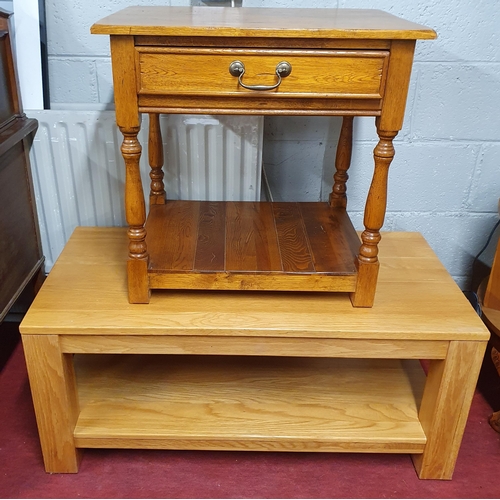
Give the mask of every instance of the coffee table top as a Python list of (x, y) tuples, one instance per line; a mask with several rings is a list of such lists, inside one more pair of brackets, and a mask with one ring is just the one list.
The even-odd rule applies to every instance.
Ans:
[(126, 229), (81, 227), (76, 229), (21, 324), (21, 334), (123, 335), (248, 336), (418, 340), (488, 340), (489, 332), (422, 236), (417, 233), (385, 233), (380, 244), (381, 267), (375, 303), (372, 309), (353, 308), (347, 293), (335, 293), (183, 291), (153, 291), (150, 304), (128, 304), (126, 276), (127, 242)]

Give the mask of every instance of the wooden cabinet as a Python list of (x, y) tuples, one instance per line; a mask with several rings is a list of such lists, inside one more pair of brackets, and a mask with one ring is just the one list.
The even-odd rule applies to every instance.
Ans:
[[(350, 292), (353, 306), (372, 307), (379, 268), (378, 245), (386, 208), (388, 169), (394, 155), (393, 140), (402, 126), (416, 39), (435, 39), (435, 31), (376, 10), (149, 7), (129, 7), (94, 24), (91, 33), (110, 35), (117, 122), (124, 136), (122, 151), (126, 166), (126, 212), (130, 239), (128, 267), (129, 299), (132, 303), (149, 303), (151, 289), (276, 290)], [(163, 179), (163, 155), (158, 113), (258, 114), (269, 115), (338, 115), (344, 117), (331, 196), (328, 203), (218, 203), (166, 201)], [(352, 146), (353, 116), (374, 116), (379, 140), (374, 151), (375, 168), (364, 215), (365, 230), (359, 239), (346, 213), (346, 186)], [(150, 211), (147, 216), (139, 171), (141, 148), (138, 139), (140, 111), (150, 114), (149, 160), (151, 167)]]
[(37, 121), (26, 117), (22, 111), (10, 41), (9, 14), (0, 9), (0, 285), (0, 322), (30, 280), (41, 280), (43, 276), (43, 257), (38, 226), (29, 159), (29, 150), (33, 136), (37, 128)]

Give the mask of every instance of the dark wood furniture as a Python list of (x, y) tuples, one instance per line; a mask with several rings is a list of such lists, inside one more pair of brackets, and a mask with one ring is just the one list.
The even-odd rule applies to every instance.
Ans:
[[(486, 285), (483, 283), (479, 291), (479, 295), (482, 300), (482, 317), (486, 325), (489, 329), (491, 333), (492, 358), (499, 375), (500, 375), (500, 360), (497, 358), (500, 351), (500, 239), (498, 240), (496, 251), (492, 267), (491, 272), (487, 280)], [(498, 432), (500, 432), (500, 411), (495, 411), (490, 418), (490, 425)]]
[(0, 8), (0, 322), (7, 313), (28, 283), (32, 282), (36, 290), (44, 278), (43, 257), (36, 210), (29, 157), (30, 145), (38, 125), (36, 120), (27, 118), (23, 113), (11, 47), (9, 14)]
[[(394, 155), (393, 140), (402, 126), (416, 39), (435, 39), (435, 31), (377, 10), (339, 9), (301, 9), (182, 7), (129, 7), (94, 24), (91, 33), (110, 35), (117, 123), (124, 136), (122, 151), (126, 166), (126, 212), (130, 239), (128, 269), (130, 303), (149, 303), (151, 289), (277, 290), (350, 292), (353, 306), (372, 307), (379, 268), (378, 245), (386, 208), (388, 169)], [(194, 203), (166, 201), (162, 170), (163, 156), (158, 113), (260, 114), (267, 115), (339, 115), (344, 117), (336, 164), (336, 172), (329, 203), (315, 204)], [(364, 220), (365, 229), (360, 241), (346, 213), (346, 183), (351, 154), (353, 116), (375, 116), (379, 141), (374, 150), (375, 170), (367, 198)], [(141, 146), (137, 138), (140, 112), (150, 113), (149, 161), (151, 166), (150, 214), (147, 218), (139, 170)]]
[(494, 309), (500, 311), (500, 241), (499, 239), (497, 246), (491, 271), (488, 281), (484, 297), (484, 307), (490, 309)]

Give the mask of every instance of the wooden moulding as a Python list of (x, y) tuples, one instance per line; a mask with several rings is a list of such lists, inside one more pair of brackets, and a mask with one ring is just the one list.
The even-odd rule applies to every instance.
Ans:
[(294, 358), (155, 356), (88, 355), (75, 358), (81, 411), (74, 432), (76, 447), (255, 450), (266, 451), (357, 451), (368, 452), (421, 453), (427, 440), (418, 419), (418, 402), (421, 397), (425, 377), (418, 361), (347, 360)]
[[(269, 38), (263, 37), (242, 38), (240, 37), (225, 37), (221, 38), (206, 36), (184, 36), (180, 37), (172, 36), (141, 36), (139, 35), (134, 37), (136, 47), (148, 46), (147, 47), (153, 46), (160, 47), (164, 46), (171, 47), (208, 47), (269, 48)], [(273, 39), (273, 47), (277, 48), (294, 49), (366, 49), (381, 50), (390, 48), (390, 40), (385, 40), (329, 39), (325, 38), (315, 39), (293, 38), (288, 38), (284, 39)]]
[(359, 239), (344, 209), (330, 208), (327, 203), (212, 202), (169, 201), (166, 205), (152, 205), (147, 223), (147, 233), (156, 235), (147, 241), (150, 258), (149, 271), (151, 288), (174, 288), (240, 290), (354, 291), (356, 283), (355, 257), (360, 245)]
[(282, 98), (278, 96), (274, 98), (267, 96), (264, 100), (261, 95), (257, 94), (247, 94), (243, 97), (236, 95), (232, 97), (225, 96), (221, 97), (215, 96), (178, 95), (166, 97), (161, 95), (138, 95), (139, 112), (158, 113), (183, 113), (202, 114), (219, 113), (245, 115), (274, 115), (341, 116), (349, 115), (364, 116), (380, 116), (382, 99), (361, 97), (355, 98), (331, 98), (331, 96), (319, 96), (313, 99), (299, 96)]
[(447, 353), (449, 342), (445, 341), (379, 340), (317, 338), (252, 337), (224, 335), (217, 336), (189, 335), (167, 335), (163, 336), (127, 335), (60, 335), (61, 350), (65, 353), (120, 354), (174, 354), (272, 356), (359, 358), (375, 359), (379, 358), (390, 359), (444, 359)]
[[(0, 128), (0, 155), (2, 155), (30, 134), (36, 131), (38, 126), (37, 120), (33, 119), (28, 119), (24, 117), (16, 117), (8, 123), (9, 126), (4, 128)], [(6, 166), (6, 162), (2, 162), (0, 169), (4, 168)]]

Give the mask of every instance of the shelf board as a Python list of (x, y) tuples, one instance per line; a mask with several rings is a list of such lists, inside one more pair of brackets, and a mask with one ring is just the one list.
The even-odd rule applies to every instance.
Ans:
[[(2, 155), (27, 136), (37, 130), (38, 124), (37, 120), (27, 118), (21, 115), (7, 122), (4, 126), (0, 127), (0, 155)], [(0, 169), (0, 170), (9, 163), (5, 162)]]
[(302, 358), (146, 355), (87, 355), (75, 356), (81, 410), (74, 433), (77, 447), (139, 448), (286, 451), (347, 451), (421, 453), (427, 440), (418, 419), (418, 408), (425, 376), (418, 361)]
[(360, 246), (360, 241), (344, 209), (332, 208), (326, 203), (216, 202), (186, 201), (169, 201), (163, 205), (151, 205), (147, 224), (147, 243), (150, 256), (149, 271), (151, 288), (177, 288), (233, 290), (237, 289), (323, 291), (355, 291), (357, 275), (355, 259)]

